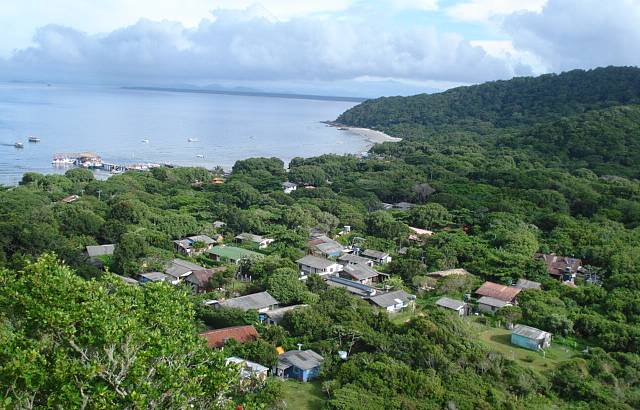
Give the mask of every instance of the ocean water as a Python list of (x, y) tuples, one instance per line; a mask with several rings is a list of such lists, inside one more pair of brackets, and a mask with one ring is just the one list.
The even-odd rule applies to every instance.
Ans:
[[(239, 159), (261, 156), (276, 156), (287, 162), (295, 156), (309, 157), (329, 153), (360, 153), (367, 149), (368, 143), (363, 137), (327, 126), (319, 121), (335, 119), (339, 114), (357, 103), (353, 102), (165, 92), (99, 87), (82, 87), (0, 83), (0, 184), (13, 185), (18, 184), (24, 172), (62, 173), (66, 170), (51, 165), (53, 154), (64, 152), (95, 151), (106, 161), (123, 165), (146, 162), (201, 166), (212, 168), (218, 165), (228, 169)], [(41, 138), (41, 143), (28, 143), (27, 138), (32, 135)], [(24, 149), (17, 149), (12, 145), (18, 141), (24, 143)], [(199, 142), (188, 142), (189, 138), (196, 138)]]

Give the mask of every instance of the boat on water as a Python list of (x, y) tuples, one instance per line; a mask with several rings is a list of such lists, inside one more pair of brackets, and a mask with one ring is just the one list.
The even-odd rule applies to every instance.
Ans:
[(29, 136), (28, 139), (29, 142), (35, 143), (39, 143), (41, 140), (40, 138), (33, 136)]
[(74, 159), (66, 157), (54, 157), (52, 161), (53, 166), (54, 165), (59, 165), (66, 166), (73, 165), (75, 161)]
[(15, 148), (24, 148), (24, 144), (21, 142), (15, 142), (14, 145)]
[(142, 142), (145, 143), (149, 143), (149, 139), (143, 139)]
[(339, 127), (338, 130), (345, 131), (349, 130), (348, 128), (344, 127)]
[(204, 158), (204, 155), (202, 154), (197, 154), (196, 157), (199, 158)]
[(188, 138), (188, 142), (199, 142), (199, 139), (197, 138)]

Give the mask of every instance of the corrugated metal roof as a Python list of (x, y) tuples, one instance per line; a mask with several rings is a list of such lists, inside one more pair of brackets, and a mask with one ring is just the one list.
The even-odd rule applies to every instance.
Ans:
[(312, 267), (318, 269), (325, 269), (337, 263), (336, 262), (323, 258), (312, 255), (307, 255), (295, 261), (299, 264)]
[(383, 259), (389, 256), (389, 254), (385, 252), (376, 250), (366, 249), (366, 250), (362, 252), (362, 255), (366, 257), (378, 259)]
[(498, 299), (510, 302), (517, 296), (521, 289), (514, 287), (507, 286), (491, 282), (485, 282), (481, 287), (476, 290), (476, 293), (482, 296), (487, 296)]
[(402, 290), (394, 291), (377, 295), (370, 298), (369, 300), (375, 304), (382, 307), (386, 307), (393, 306), (397, 304), (396, 300), (399, 300), (405, 303), (409, 302), (411, 300), (410, 295), (406, 292)]
[(478, 300), (478, 304), (482, 304), (498, 308), (500, 308), (511, 305), (510, 303), (502, 300), (486, 296), (484, 296), (479, 299)]
[(537, 340), (543, 339), (547, 337), (547, 336), (551, 336), (551, 333), (532, 327), (520, 324), (517, 324), (512, 331), (513, 334), (519, 335), (530, 339)]
[(324, 360), (322, 356), (312, 350), (290, 350), (278, 356), (278, 367), (280, 367), (281, 363), (285, 365), (292, 365), (303, 370), (309, 370), (321, 365)]
[(107, 255), (111, 255), (113, 254), (115, 249), (115, 245), (113, 244), (104, 244), (106, 245), (86, 246), (86, 250), (89, 257), (93, 257)]
[(522, 289), (541, 289), (541, 284), (538, 282), (532, 281), (525, 279), (519, 279), (516, 284), (515, 287)]
[(235, 308), (245, 310), (259, 310), (280, 303), (267, 292), (260, 292), (235, 298), (227, 299), (219, 304), (224, 307)]
[(342, 270), (344, 273), (357, 280), (364, 280), (379, 277), (379, 272), (366, 265), (358, 264), (349, 264), (344, 266)]
[(465, 306), (465, 302), (453, 299), (447, 297), (443, 297), (436, 301), (436, 305), (458, 311), (459, 310)]
[(233, 339), (241, 343), (255, 340), (258, 338), (258, 334), (255, 328), (250, 325), (245, 326), (238, 326), (212, 330), (199, 334), (206, 339), (209, 347), (223, 347), (227, 339)]

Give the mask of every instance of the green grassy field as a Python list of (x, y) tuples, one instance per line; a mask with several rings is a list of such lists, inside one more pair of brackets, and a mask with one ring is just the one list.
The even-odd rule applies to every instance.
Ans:
[(518, 347), (511, 344), (511, 331), (504, 329), (487, 327), (482, 325), (476, 324), (479, 330), (478, 337), (492, 349), (501, 353), (507, 358), (516, 361), (520, 364), (531, 368), (540, 371), (550, 370), (554, 368), (561, 362), (574, 356), (574, 350), (566, 346), (552, 343), (551, 347), (545, 350), (545, 354), (538, 352)]
[(299, 410), (319, 410), (322, 408), (325, 398), (324, 394), (321, 389), (321, 381), (316, 381), (305, 383), (290, 380), (284, 381), (284, 390), (283, 401), (286, 405), (286, 409)]

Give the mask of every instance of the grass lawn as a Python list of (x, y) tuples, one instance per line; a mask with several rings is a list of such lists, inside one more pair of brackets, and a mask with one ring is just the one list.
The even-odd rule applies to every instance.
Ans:
[(284, 383), (284, 392), (283, 399), (287, 409), (304, 410), (320, 410), (324, 404), (325, 398), (324, 394), (321, 389), (321, 381), (315, 381), (304, 383), (287, 379)]
[(574, 350), (566, 346), (552, 343), (550, 348), (545, 349), (545, 357), (542, 353), (518, 347), (511, 344), (511, 331), (505, 329), (493, 328), (477, 324), (479, 330), (478, 337), (492, 349), (501, 353), (508, 359), (515, 360), (520, 364), (531, 368), (540, 371), (550, 370), (554, 368), (561, 362), (574, 356)]

